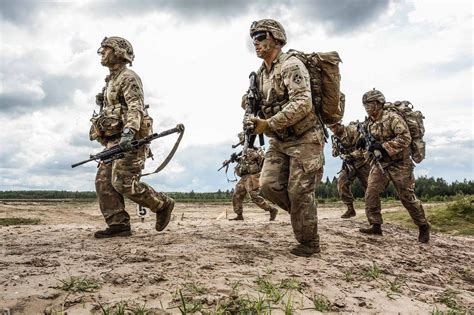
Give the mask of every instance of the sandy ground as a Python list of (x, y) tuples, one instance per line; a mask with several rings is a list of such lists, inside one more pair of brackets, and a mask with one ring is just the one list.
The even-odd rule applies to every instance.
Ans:
[[(323, 252), (311, 258), (299, 258), (288, 253), (296, 243), (292, 233), (288, 214), (280, 210), (276, 221), (268, 222), (268, 214), (249, 203), (244, 209), (245, 222), (226, 221), (225, 210), (232, 216), (230, 204), (177, 204), (170, 224), (164, 232), (158, 233), (154, 230), (154, 217), (149, 217), (142, 224), (132, 210), (133, 237), (96, 240), (91, 233), (105, 225), (95, 202), (0, 202), (0, 217), (41, 218), (40, 225), (0, 227), (0, 313), (7, 314), (102, 314), (100, 304), (105, 308), (127, 303), (130, 308), (144, 306), (153, 314), (180, 314), (180, 291), (189, 305), (200, 305), (203, 312), (216, 313), (219, 305), (234, 305), (243, 299), (273, 299), (271, 314), (285, 314), (285, 307), (293, 309), (295, 314), (314, 314), (315, 296), (321, 299), (321, 294), (329, 300), (329, 312), (376, 314), (430, 314), (434, 309), (447, 310), (446, 304), (472, 312), (474, 308), (474, 239), (433, 233), (431, 243), (423, 246), (417, 242), (417, 230), (386, 224), (383, 237), (368, 237), (357, 232), (358, 228), (366, 224), (362, 210), (355, 219), (345, 220), (338, 218), (343, 211), (342, 205), (319, 205), (319, 228)], [(61, 282), (72, 277), (84, 277), (97, 280), (101, 288), (90, 292), (68, 292), (60, 289)], [(293, 283), (292, 289), (280, 289), (281, 299), (265, 294), (261, 288), (263, 279), (275, 287), (285, 287), (281, 283)], [(375, 265), (381, 274), (370, 277), (369, 272)], [(397, 210), (393, 204), (389, 210)]]

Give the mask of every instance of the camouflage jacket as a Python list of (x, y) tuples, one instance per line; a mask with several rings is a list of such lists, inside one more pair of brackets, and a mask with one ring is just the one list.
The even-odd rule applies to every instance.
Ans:
[(260, 148), (258, 149), (248, 148), (245, 154), (242, 154), (237, 160), (237, 164), (235, 168), (235, 174), (238, 176), (242, 176), (252, 174), (256, 174), (260, 172), (263, 164), (264, 156), (264, 151)]
[(352, 122), (347, 126), (340, 125), (334, 135), (343, 147), (344, 152), (340, 152), (339, 148), (337, 146), (335, 140), (332, 144), (332, 156), (336, 157), (342, 154), (346, 154), (352, 162), (354, 167), (358, 168), (364, 165), (368, 162), (368, 156), (362, 150), (356, 149), (356, 144), (358, 140), (361, 136), (357, 128), (357, 123)]
[(281, 52), (273, 62), (270, 69), (268, 70), (264, 62), (257, 73), (257, 84), (259, 92), (259, 97), (262, 101), (261, 110), (264, 117), (268, 122), (270, 129), (266, 134), (268, 137), (275, 138), (283, 141), (294, 140), (298, 138), (310, 129), (318, 130), (321, 134), (317, 139), (322, 139), (322, 131), (312, 105), (309, 73), (304, 64), (297, 58)]
[(411, 137), (409, 129), (403, 118), (396, 112), (387, 110), (383, 110), (376, 119), (368, 118), (366, 122), (368, 129), (376, 141), (380, 142), (389, 156), (382, 159), (382, 162), (388, 162), (409, 159), (410, 157), (410, 149)]
[[(151, 117), (146, 122), (148, 126), (144, 126), (144, 116), (148, 117), (144, 103), (144, 96), (142, 84), (140, 77), (133, 71), (124, 66), (116, 70), (111, 71), (105, 80), (106, 84), (103, 95), (103, 101), (100, 114), (91, 119), (93, 126), (91, 130), (95, 127), (96, 134), (90, 134), (92, 140), (97, 139), (100, 143), (105, 143), (114, 138), (120, 137), (121, 133), (124, 128), (129, 128), (133, 130), (138, 138), (143, 136), (151, 131), (152, 123)], [(147, 128), (150, 130), (143, 130)]]

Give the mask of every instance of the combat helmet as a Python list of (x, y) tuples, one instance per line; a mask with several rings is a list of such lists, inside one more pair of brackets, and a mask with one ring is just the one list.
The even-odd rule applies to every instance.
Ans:
[[(131, 66), (135, 56), (134, 57), (133, 48), (130, 42), (125, 39), (121, 37), (118, 37), (114, 36), (112, 37), (105, 37), (101, 43), (101, 48), (104, 47), (110, 47), (114, 49), (115, 56), (120, 57), (126, 60), (130, 65)], [(100, 51), (100, 47), (99, 49), (98, 53)]]
[(367, 103), (375, 100), (382, 104), (386, 103), (385, 102), (385, 98), (382, 92), (373, 88), (374, 89), (367, 92), (363, 95), (362, 100), (363, 103)]
[(250, 34), (251, 38), (256, 32), (266, 31), (270, 32), (275, 39), (279, 40), (282, 44), (283, 45), (285, 45), (287, 41), (286, 33), (283, 27), (280, 23), (275, 20), (271, 19), (261, 19), (263, 20), (255, 21), (253, 22), (250, 28)]

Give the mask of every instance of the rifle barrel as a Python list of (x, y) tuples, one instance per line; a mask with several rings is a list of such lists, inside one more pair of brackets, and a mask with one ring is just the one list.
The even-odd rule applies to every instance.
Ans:
[(95, 159), (91, 158), (86, 160), (85, 160), (71, 165), (72, 168), (74, 168), (80, 165), (84, 164), (93, 160)]

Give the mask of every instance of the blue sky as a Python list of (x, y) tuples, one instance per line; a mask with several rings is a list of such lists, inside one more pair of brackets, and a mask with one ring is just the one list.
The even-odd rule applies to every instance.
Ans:
[[(363, 120), (365, 115), (361, 102), (362, 94), (375, 87), (383, 91), (388, 101), (409, 100), (425, 114), (427, 158), (415, 168), (415, 175), (442, 177), (449, 181), (473, 179), (472, 31), (472, 4), (468, 1), (385, 1), (381, 0), (339, 1), (320, 0), (310, 1), (82, 1), (58, 2), (0, 0), (0, 43), (0, 123), (2, 127), (0, 153), (0, 190), (43, 189), (74, 190), (94, 190), (95, 162), (71, 170), (70, 164), (85, 159), (91, 153), (101, 151), (100, 146), (88, 140), (89, 118), (96, 107), (93, 99), (103, 85), (107, 69), (101, 66), (96, 51), (104, 36), (123, 36), (133, 44), (136, 57), (132, 69), (140, 75), (144, 84), (146, 102), (155, 121), (154, 128), (156, 132), (173, 127), (180, 122), (186, 124), (186, 133), (173, 161), (163, 172), (146, 180), (157, 189), (165, 191), (213, 191), (233, 188), (222, 172), (216, 172), (222, 162), (233, 152), (231, 148), (241, 127), (242, 113), (240, 99), (248, 84), (248, 74), (258, 68), (261, 62), (254, 54), (248, 33), (252, 21), (263, 18), (275, 18), (283, 24), (288, 34), (288, 43), (283, 49), (292, 48), (305, 51), (338, 51), (343, 61), (341, 65), (342, 87), (347, 99), (344, 121)], [(171, 136), (154, 142), (152, 146), (156, 159), (147, 163), (149, 169), (156, 167), (170, 149), (175, 139)], [(332, 158), (327, 145), (325, 176), (335, 177), (342, 161)]]

